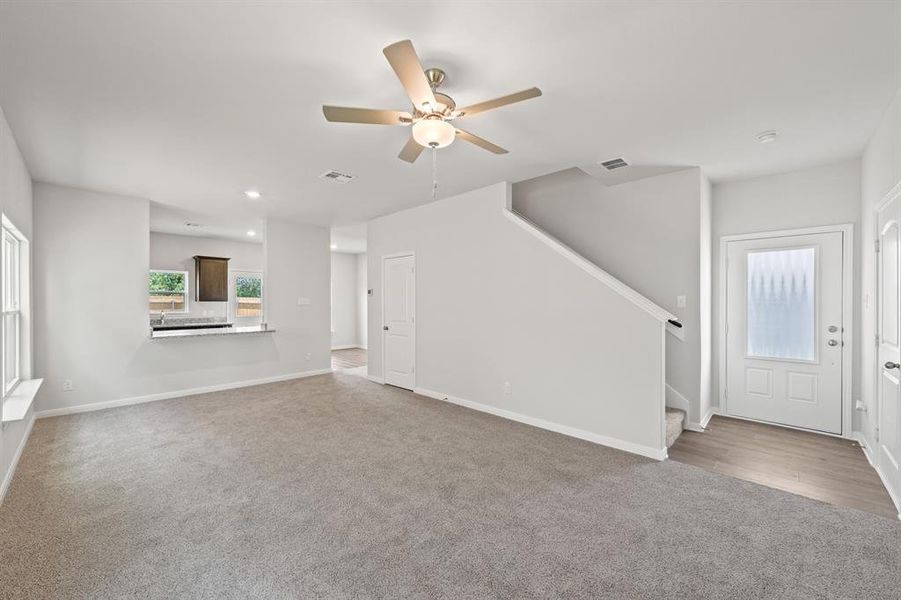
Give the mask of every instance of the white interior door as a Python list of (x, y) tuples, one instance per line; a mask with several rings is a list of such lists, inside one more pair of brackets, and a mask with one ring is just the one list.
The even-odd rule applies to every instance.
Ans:
[(415, 385), (415, 267), (413, 255), (385, 257), (383, 261), (384, 302), (383, 307), (383, 347), (385, 378), (386, 383), (412, 390)]
[(842, 434), (843, 290), (843, 232), (824, 233), (733, 241), (727, 242), (726, 289), (726, 412), (731, 415), (837, 434)]
[(899, 300), (899, 271), (901, 267), (901, 240), (898, 235), (901, 224), (901, 197), (895, 196), (879, 209), (877, 219), (879, 235), (877, 313), (878, 353), (878, 366), (879, 372), (877, 381), (878, 411), (876, 438), (878, 464), (889, 485), (897, 498), (901, 493), (901, 421), (901, 365), (901, 333), (899, 329), (899, 318), (901, 311)]

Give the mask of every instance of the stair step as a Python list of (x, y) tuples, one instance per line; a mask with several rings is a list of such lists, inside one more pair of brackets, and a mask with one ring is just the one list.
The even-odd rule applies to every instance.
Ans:
[(686, 414), (684, 411), (678, 409), (666, 408), (666, 447), (671, 447), (676, 440), (682, 433)]

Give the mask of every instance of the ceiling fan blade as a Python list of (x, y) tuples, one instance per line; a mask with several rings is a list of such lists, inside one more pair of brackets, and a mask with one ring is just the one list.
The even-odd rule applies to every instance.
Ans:
[(459, 117), (466, 117), (507, 105), (537, 97), (542, 95), (541, 89), (534, 87), (519, 92), (468, 106), (456, 111)]
[(431, 112), (423, 107), (426, 103), (437, 110), (437, 103), (420, 61), (410, 40), (404, 40), (385, 47), (383, 52), (416, 108), (425, 112)]
[(410, 137), (398, 156), (400, 159), (410, 163), (414, 163), (417, 160), (424, 148), (411, 137)]
[(409, 125), (412, 121), (412, 117), (409, 113), (401, 111), (360, 108), (329, 106), (324, 105), (323, 110), (326, 119), (331, 122), (361, 123), (366, 124), (395, 125)]
[(455, 128), (456, 130), (457, 137), (474, 144), (484, 149), (496, 154), (505, 154), (509, 152), (507, 150), (488, 141), (480, 137), (458, 128)]

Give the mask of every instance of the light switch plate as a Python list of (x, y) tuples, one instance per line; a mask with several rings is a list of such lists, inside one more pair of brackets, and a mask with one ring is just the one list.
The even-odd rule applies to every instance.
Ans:
[(677, 308), (686, 308), (687, 304), (687, 299), (685, 295), (679, 295), (676, 299), (676, 304)]

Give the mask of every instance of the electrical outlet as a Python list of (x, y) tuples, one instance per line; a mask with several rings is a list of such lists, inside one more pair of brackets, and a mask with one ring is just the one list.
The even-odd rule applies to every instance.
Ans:
[(508, 381), (504, 383), (504, 394), (507, 395), (511, 395), (512, 393), (512, 387), (511, 383)]
[(676, 299), (676, 307), (679, 308), (686, 308), (687, 304), (687, 299), (685, 295), (679, 295)]
[(866, 413), (867, 411), (867, 407), (865, 403), (861, 400), (857, 399), (855, 403), (855, 409), (862, 412)]
[(71, 380), (64, 380), (62, 386), (63, 391), (73, 391), (74, 388), (73, 383)]

